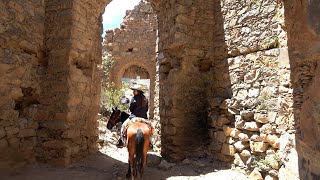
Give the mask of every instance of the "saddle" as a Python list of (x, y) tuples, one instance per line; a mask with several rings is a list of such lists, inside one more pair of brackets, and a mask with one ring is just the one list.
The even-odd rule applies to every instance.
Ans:
[(150, 130), (150, 135), (153, 135), (154, 133), (154, 128), (150, 121), (140, 117), (134, 117), (130, 119), (128, 119), (128, 121), (125, 125), (124, 123), (123, 129), (121, 133), (121, 134), (124, 138), (125, 140), (126, 136), (127, 130), (130, 125), (136, 122), (139, 122), (147, 124)]

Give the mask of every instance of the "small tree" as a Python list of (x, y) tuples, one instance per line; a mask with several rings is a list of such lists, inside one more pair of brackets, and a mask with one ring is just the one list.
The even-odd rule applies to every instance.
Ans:
[(112, 81), (111, 83), (107, 82), (105, 87), (103, 87), (101, 97), (101, 114), (105, 116), (109, 116), (112, 111), (112, 107), (113, 108), (117, 107), (119, 110), (128, 112), (128, 110), (129, 104), (121, 104), (120, 99), (124, 96), (125, 92), (128, 88), (128, 85), (124, 84), (123, 84), (121, 88), (119, 89), (116, 88), (114, 83)]
[(102, 82), (102, 86), (106, 86), (107, 82), (108, 83), (111, 70), (115, 63), (115, 62), (111, 55), (110, 55), (105, 52), (103, 53), (101, 69)]

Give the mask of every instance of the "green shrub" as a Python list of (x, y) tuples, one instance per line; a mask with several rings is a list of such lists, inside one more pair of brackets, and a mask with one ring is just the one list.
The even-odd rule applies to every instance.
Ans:
[(262, 171), (266, 171), (270, 169), (271, 168), (270, 166), (270, 162), (264, 159), (258, 159), (260, 160), (255, 160), (252, 165), (252, 167), (255, 167), (261, 170)]
[(112, 81), (111, 83), (107, 82), (103, 88), (101, 94), (101, 114), (105, 116), (111, 115), (109, 114), (112, 113), (112, 108), (114, 108), (116, 107), (122, 111), (124, 111), (128, 112), (129, 104), (121, 104), (120, 99), (124, 96), (125, 90), (129, 89), (127, 84), (123, 83), (121, 88), (119, 89), (116, 88), (114, 83)]

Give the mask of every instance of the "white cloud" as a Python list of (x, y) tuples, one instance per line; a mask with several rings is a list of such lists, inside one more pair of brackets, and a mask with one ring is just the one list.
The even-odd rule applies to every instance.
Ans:
[(126, 10), (130, 10), (134, 8), (134, 6), (138, 4), (141, 1), (139, 0), (112, 0), (112, 2), (107, 5), (105, 9), (105, 13), (103, 15), (103, 21), (104, 31), (108, 29), (113, 28), (119, 27), (120, 23), (122, 22), (123, 18), (125, 15)]

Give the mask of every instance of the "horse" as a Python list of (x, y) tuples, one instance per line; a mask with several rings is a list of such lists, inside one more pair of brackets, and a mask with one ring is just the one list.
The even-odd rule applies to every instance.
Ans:
[[(128, 126), (127, 131), (126, 142), (129, 155), (128, 160), (128, 171), (126, 175), (127, 178), (131, 176), (132, 179), (138, 178), (138, 179), (142, 178), (142, 177), (146, 163), (147, 153), (149, 149), (150, 137), (152, 132), (151, 129), (147, 123), (137, 121), (132, 123)], [(128, 119), (130, 115), (125, 112), (120, 111), (116, 108), (117, 109), (112, 109), (112, 113), (108, 122), (107, 127), (109, 130), (113, 128), (116, 124), (120, 122), (124, 122)]]

